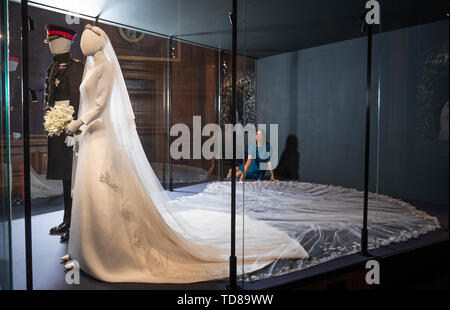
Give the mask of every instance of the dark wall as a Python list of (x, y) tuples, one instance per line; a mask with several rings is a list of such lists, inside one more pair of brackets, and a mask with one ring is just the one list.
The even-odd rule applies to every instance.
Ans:
[(329, 184), (338, 184), (351, 187), (360, 187), (362, 180), (362, 172), (364, 161), (362, 154), (364, 147), (364, 129), (365, 67), (365, 47), (364, 40), (356, 39), (261, 59), (257, 60), (257, 108), (258, 122), (279, 124), (279, 154), (284, 148), (285, 139), (289, 133), (298, 137), (300, 156), (300, 178), (305, 181)]
[(380, 170), (379, 187), (380, 191), (414, 200), (418, 200), (448, 205), (449, 197), (448, 191), (449, 187), (448, 175), (449, 169), (448, 118), (447, 109), (447, 140), (439, 139), (441, 124), (441, 111), (448, 100), (449, 88), (449, 46), (448, 20), (381, 34), (380, 41), (381, 98), (380, 119)]
[[(370, 184), (371, 190), (406, 199), (448, 204), (448, 141), (437, 140), (436, 127), (442, 107), (448, 99), (448, 20), (402, 29), (374, 36), (374, 47), (372, 96)], [(302, 181), (337, 185), (363, 189), (364, 164), (365, 112), (367, 39), (358, 38), (257, 60), (257, 111), (259, 123), (279, 123), (279, 155), (283, 151), (286, 135), (293, 134), (298, 137), (300, 157), (300, 177)], [(378, 81), (381, 77), (380, 106), (378, 110)], [(435, 62), (445, 62), (439, 66)]]
[[(83, 56), (80, 49), (79, 45), (82, 28), (82, 24), (67, 24), (65, 15), (33, 7), (29, 7), (29, 16), (33, 18), (35, 29), (34, 31), (29, 32), (29, 83), (30, 87), (35, 89), (39, 101), (30, 103), (30, 128), (31, 134), (44, 134), (43, 117), (45, 113), (44, 92), (44, 84), (46, 72), (52, 61), (52, 55), (49, 49), (48, 44), (44, 42), (46, 35), (45, 24), (53, 24), (65, 26), (75, 30), (78, 34), (73, 43), (71, 49), (71, 53), (73, 57), (83, 60)], [(10, 100), (11, 110), (10, 115), (11, 119), (10, 124), (11, 132), (22, 133), (21, 88), (21, 83), (20, 68), (22, 59), (21, 50), (21, 18), (10, 18), (9, 23), (9, 31), (10, 35), (9, 46), (9, 51), (10, 55), (19, 59), (19, 63), (16, 71), (10, 73)], [(20, 17), (20, 3), (10, 2), (9, 3), (9, 16)]]

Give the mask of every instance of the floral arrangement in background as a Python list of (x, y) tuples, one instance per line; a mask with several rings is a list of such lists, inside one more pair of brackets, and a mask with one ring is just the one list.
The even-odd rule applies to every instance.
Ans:
[(449, 43), (447, 40), (440, 48), (429, 53), (426, 57), (419, 73), (418, 79), (417, 100), (418, 100), (417, 115), (418, 120), (416, 129), (419, 137), (433, 140), (437, 138), (439, 131), (441, 110), (448, 100), (448, 96), (444, 98), (441, 94), (444, 90), (448, 82), (449, 50)]
[[(237, 108), (239, 116), (235, 120), (241, 122), (244, 127), (247, 124), (256, 124), (256, 81), (254, 72), (248, 72), (244, 73), (240, 72), (236, 81), (237, 103)], [(227, 123), (231, 123), (231, 113), (230, 113), (232, 94), (232, 77), (230, 73), (226, 73), (225, 72), (221, 89), (221, 122), (222, 126)]]

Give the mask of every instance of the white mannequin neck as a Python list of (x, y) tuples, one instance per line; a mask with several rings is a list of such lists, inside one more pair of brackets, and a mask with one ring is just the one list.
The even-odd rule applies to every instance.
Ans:
[(107, 61), (107, 60), (103, 52), (103, 50), (101, 50), (96, 52), (91, 56), (93, 56), (94, 62), (94, 63), (98, 64), (96, 63), (101, 63)]

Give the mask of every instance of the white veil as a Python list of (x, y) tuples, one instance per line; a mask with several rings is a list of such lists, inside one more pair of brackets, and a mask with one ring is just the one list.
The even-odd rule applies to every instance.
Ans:
[[(111, 128), (108, 131), (110, 143), (117, 143), (125, 154), (151, 198), (162, 215), (169, 216), (171, 213), (167, 206), (170, 199), (163, 187), (161, 185), (148, 160), (144, 151), (136, 129), (135, 118), (124, 78), (115, 52), (107, 34), (100, 28), (95, 26), (87, 25), (86, 28), (94, 31), (102, 37), (106, 41), (106, 45), (103, 50), (104, 56), (114, 65), (115, 77), (109, 104), (109, 116)], [(93, 67), (93, 60), (91, 56), (87, 56), (83, 75), (83, 79), (88, 71)], [(82, 116), (87, 110), (87, 103), (84, 103), (80, 96), (80, 101), (78, 117)], [(74, 175), (72, 184), (74, 185), (76, 177), (77, 156), (75, 156), (75, 163), (73, 166), (73, 171)], [(79, 148), (82, 149), (82, 134), (79, 143)], [(184, 226), (180, 224), (180, 229)]]
[[(185, 211), (173, 210), (172, 202), (157, 178), (146, 156), (136, 129), (133, 110), (119, 63), (108, 36), (100, 27), (86, 26), (103, 38), (106, 42), (103, 52), (108, 61), (114, 66), (114, 77), (108, 104), (101, 117), (105, 125), (106, 146), (111, 158), (107, 159), (111, 168), (107, 183), (120, 186), (120, 203), (110, 198), (102, 204), (115, 207), (119, 210), (131, 244), (136, 248), (136, 260), (145, 261), (157, 249), (162, 260), (184, 264), (190, 261), (189, 266), (197, 265), (198, 274), (181, 275), (190, 279), (205, 280), (227, 276), (230, 238), (230, 218), (228, 213), (198, 210)], [(245, 229), (246, 253), (244, 262), (245, 272), (256, 270), (282, 257), (303, 258), (308, 256), (304, 249), (293, 239), (286, 234), (261, 222), (245, 219)], [(74, 156), (73, 173), (73, 196), (81, 192), (83, 187), (83, 172), (83, 161), (89, 161), (83, 154), (83, 141), (84, 131), (82, 126), (82, 133), (79, 138), (79, 155)], [(239, 221), (245, 218), (239, 217), (237, 224), (236, 243), (238, 247), (242, 244), (243, 232)], [(80, 95), (79, 117), (87, 112), (87, 104)], [(87, 57), (83, 79), (94, 64), (92, 57)], [(127, 280), (143, 282), (147, 279), (132, 278)]]

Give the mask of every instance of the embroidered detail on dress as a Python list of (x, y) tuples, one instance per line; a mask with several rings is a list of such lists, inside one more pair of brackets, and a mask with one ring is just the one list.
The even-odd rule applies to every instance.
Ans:
[(130, 127), (134, 127), (136, 126), (134, 116), (133, 117), (129, 116), (128, 121), (128, 126)]
[(151, 247), (147, 249), (145, 257), (146, 261), (147, 268), (154, 276), (162, 275), (167, 271), (169, 259), (167, 254), (162, 253), (155, 248)]
[(129, 203), (121, 203), (121, 212), (122, 216), (126, 222), (128, 235), (131, 243), (134, 247), (139, 248), (143, 248), (144, 244), (143, 234), (141, 233), (143, 223), (141, 221), (136, 215)]
[(110, 180), (108, 176), (102, 173), (100, 177), (100, 181), (109, 185), (114, 191), (118, 192), (120, 191), (120, 187), (119, 184), (115, 183), (114, 183)]

